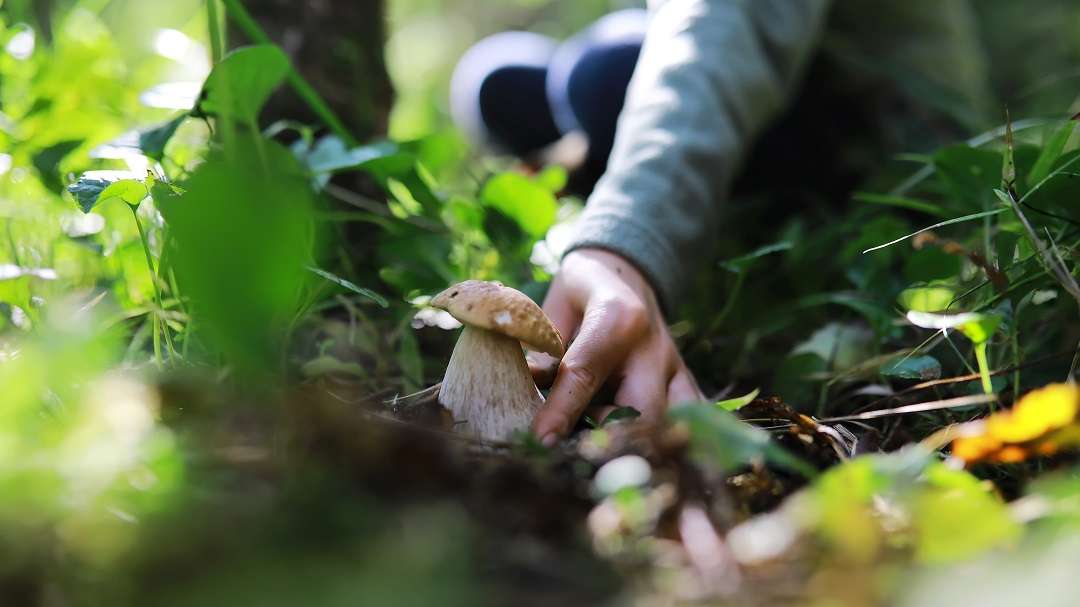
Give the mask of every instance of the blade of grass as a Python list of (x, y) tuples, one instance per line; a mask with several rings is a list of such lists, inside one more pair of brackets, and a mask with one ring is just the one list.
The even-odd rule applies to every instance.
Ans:
[(938, 217), (947, 217), (946, 212), (938, 206), (926, 201), (907, 197), (884, 194), (877, 194), (869, 192), (857, 192), (852, 195), (853, 200), (873, 204), (897, 207), (921, 212)]
[(935, 229), (946, 226), (974, 220), (999, 214), (1005, 212), (1008, 208), (999, 208), (963, 216), (936, 223), (886, 243), (872, 247), (862, 252), (864, 254), (885, 248), (903, 241), (919, 234)]

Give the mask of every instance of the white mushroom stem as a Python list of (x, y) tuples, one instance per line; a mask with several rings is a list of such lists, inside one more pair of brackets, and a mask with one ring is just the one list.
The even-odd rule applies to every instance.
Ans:
[(516, 430), (528, 430), (533, 417), (545, 401), (536, 386), (526, 363), (522, 349), (518, 340), (484, 329), (466, 325), (455, 346), (441, 386), (439, 400), (452, 414), (456, 422), (455, 430), (485, 440), (509, 440)]

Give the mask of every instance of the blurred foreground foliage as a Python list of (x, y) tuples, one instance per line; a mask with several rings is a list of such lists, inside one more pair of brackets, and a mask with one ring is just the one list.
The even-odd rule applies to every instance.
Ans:
[[(199, 2), (177, 2), (153, 19), (143, 2), (63, 2), (45, 24), (26, 2), (8, 2), (0, 13), (0, 264), (0, 594), (6, 604), (356, 604), (528, 604), (617, 602), (633, 595), (751, 604), (796, 597), (853, 603), (1013, 602), (1013, 595), (1061, 605), (1078, 550), (1077, 398), (1072, 386), (1079, 333), (1075, 276), (1080, 162), (1073, 95), (1031, 95), (1012, 110), (1021, 117), (961, 142), (919, 150), (883, 167), (847, 202), (821, 199), (782, 214), (785, 192), (750, 192), (728, 221), (755, 228), (717, 238), (723, 261), (707, 265), (673, 329), (704, 387), (736, 398), (674, 410), (664, 430), (645, 434), (628, 418), (593, 425), (565, 448), (548, 451), (528, 441), (494, 450), (462, 445), (437, 431), (438, 412), (402, 396), (438, 381), (451, 344), (454, 321), (425, 305), (430, 295), (463, 278), (502, 280), (540, 300), (582, 200), (565, 194), (566, 170), (519, 171), (503, 158), (472, 157), (433, 103), (450, 51), (429, 58), (434, 75), (401, 75), (410, 41), (430, 30), (437, 3), (400, 2), (389, 53), (403, 92), (388, 139), (353, 145), (346, 134), (288, 121), (260, 122), (264, 102), (296, 75), (282, 50), (265, 43), (210, 57), (200, 32), (222, 20)], [(549, 4), (519, 2), (502, 10), (561, 35)], [(598, 2), (575, 7), (582, 22), (604, 10)], [(1024, 75), (1002, 67), (1009, 83)]]

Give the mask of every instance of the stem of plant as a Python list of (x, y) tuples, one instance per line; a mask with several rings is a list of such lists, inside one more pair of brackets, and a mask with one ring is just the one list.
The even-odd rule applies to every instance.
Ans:
[(219, 0), (207, 0), (207, 6), (209, 33), (212, 61), (214, 65), (220, 62), (224, 55), (226, 44), (224, 27), (218, 5)]
[[(290, 85), (300, 97), (328, 128), (348, 146), (354, 146), (358, 143), (343, 123), (317, 92), (297, 70), (290, 61), (289, 72), (287, 78)], [(223, 0), (228, 17), (251, 39), (256, 42), (266, 44), (273, 44), (272, 40), (244, 7), (240, 0)]]
[(993, 388), (990, 376), (987, 358), (987, 352), (988, 342), (985, 341), (975, 344), (975, 353), (978, 364), (982, 387), (985, 394), (993, 394)]
[(160, 317), (164, 309), (163, 300), (157, 279), (157, 275), (147, 235), (137, 215), (137, 207), (129, 205), (141, 239), (142, 245), (151, 279), (152, 286), (158, 309), (151, 312), (153, 321), (153, 340), (156, 365), (160, 368), (163, 366), (159, 330), (164, 332), (166, 342), (171, 357), (175, 354), (167, 323), (162, 322)]

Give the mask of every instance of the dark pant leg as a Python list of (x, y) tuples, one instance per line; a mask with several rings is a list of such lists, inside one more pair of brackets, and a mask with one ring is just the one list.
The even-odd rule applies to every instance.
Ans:
[(642, 10), (624, 10), (606, 16), (588, 29), (560, 46), (552, 60), (548, 76), (548, 97), (559, 128), (564, 133), (576, 130), (584, 133), (588, 139), (589, 149), (585, 169), (589, 180), (594, 182), (604, 171), (613, 145), (618, 117), (623, 107), (628, 86), (635, 68), (644, 38), (647, 22), (647, 12)]
[(554, 40), (528, 32), (505, 32), (487, 38), (477, 43), (463, 56), (454, 72), (451, 84), (451, 109), (455, 122), (475, 144), (520, 156), (527, 156), (556, 141), (559, 137), (545, 92), (548, 64), (557, 47)]

